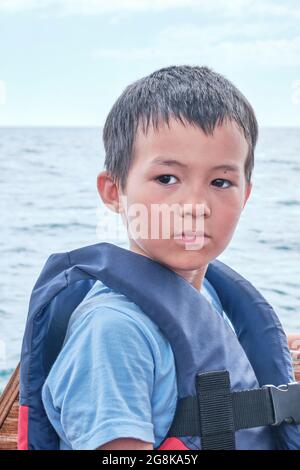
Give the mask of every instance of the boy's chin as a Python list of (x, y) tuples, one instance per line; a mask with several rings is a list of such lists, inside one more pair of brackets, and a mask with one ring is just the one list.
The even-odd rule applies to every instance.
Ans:
[(184, 273), (185, 272), (191, 272), (199, 270), (201, 270), (207, 266), (208, 262), (203, 261), (199, 261), (198, 263), (194, 261), (189, 263), (187, 262), (182, 262), (182, 263), (171, 260), (172, 261), (166, 260), (161, 260), (160, 262), (168, 267), (172, 270), (176, 272), (180, 272)]
[(167, 266), (173, 270), (192, 270), (199, 269), (210, 261), (207, 251), (200, 243), (198, 246), (191, 247), (190, 245), (180, 247), (171, 240), (155, 240), (147, 241), (139, 239), (140, 240), (131, 240), (130, 249), (135, 252), (150, 258)]
[(153, 251), (151, 258), (156, 261), (168, 267), (174, 271), (191, 271), (200, 269), (208, 264), (211, 260), (203, 250), (192, 251), (186, 250), (188, 251), (183, 250), (179, 253), (171, 248), (169, 251), (165, 249), (161, 251)]

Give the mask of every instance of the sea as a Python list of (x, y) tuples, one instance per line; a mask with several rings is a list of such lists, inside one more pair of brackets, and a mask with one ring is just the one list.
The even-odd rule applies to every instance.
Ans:
[[(1, 220), (0, 251), (1, 270), (0, 275), (0, 392), (4, 388), (19, 360), (31, 291), (49, 255), (53, 253), (68, 251), (83, 246), (105, 241), (127, 248), (126, 232), (117, 215), (107, 209), (97, 193), (96, 184), (97, 174), (104, 169), (104, 153), (101, 128), (59, 128), (27, 127), (23, 128), (0, 128), (0, 188)], [(226, 249), (218, 258), (244, 276), (254, 285), (273, 307), (287, 333), (300, 331), (300, 128), (261, 128), (256, 152), (252, 194), (245, 207), (232, 240)]]

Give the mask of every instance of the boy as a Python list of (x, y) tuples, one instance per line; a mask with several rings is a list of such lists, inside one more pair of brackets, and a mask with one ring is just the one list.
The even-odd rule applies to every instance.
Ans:
[[(127, 87), (114, 105), (107, 118), (103, 133), (106, 156), (105, 162), (106, 170), (99, 174), (97, 184), (100, 197), (110, 209), (121, 214), (127, 226), (130, 250), (159, 262), (174, 271), (207, 297), (217, 311), (227, 320), (215, 291), (204, 277), (209, 263), (222, 253), (229, 243), (252, 188), (251, 177), (254, 164), (254, 153), (257, 137), (257, 122), (252, 108), (244, 96), (225, 78), (205, 67), (174, 66), (159, 70)], [(69, 324), (64, 346), (50, 372), (43, 388), (43, 402), (47, 415), (60, 438), (60, 449), (150, 449), (157, 448), (170, 427), (176, 409), (176, 374), (173, 354), (168, 342), (159, 329), (139, 307), (124, 296), (97, 281), (82, 303), (75, 309)], [(157, 225), (152, 209), (157, 206), (172, 207), (173, 218), (168, 214), (168, 237), (159, 229), (158, 236), (151, 236)], [(134, 217), (136, 207), (143, 207), (139, 230), (135, 230)]]

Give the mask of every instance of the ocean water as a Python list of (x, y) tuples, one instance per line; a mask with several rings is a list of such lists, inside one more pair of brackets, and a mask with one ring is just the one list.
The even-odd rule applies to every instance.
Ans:
[[(71, 250), (81, 246), (106, 241), (127, 247), (126, 232), (121, 229), (114, 214), (105, 208), (98, 195), (96, 188), (96, 176), (103, 169), (104, 155), (100, 128), (0, 128), (0, 193), (1, 215), (0, 255), (1, 259), (0, 294), (0, 391), (4, 387), (19, 359), (31, 290), (46, 260), (51, 253)], [(218, 258), (250, 280), (274, 308), (287, 332), (300, 331), (300, 128), (263, 128), (260, 132), (253, 177), (254, 184), (251, 196), (243, 212), (235, 234), (228, 247)]]

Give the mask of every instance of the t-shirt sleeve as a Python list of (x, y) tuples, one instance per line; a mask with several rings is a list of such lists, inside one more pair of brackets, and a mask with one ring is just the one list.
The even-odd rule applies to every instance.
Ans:
[(43, 390), (43, 400), (48, 401), (50, 394), (53, 408), (60, 413), (60, 422), (63, 432), (73, 449), (82, 450), (94, 449), (111, 440), (128, 437), (154, 443), (151, 402), (154, 380), (154, 360), (151, 345), (140, 324), (129, 316), (110, 307), (104, 307), (92, 312), (78, 325), (74, 325), (68, 338), (50, 373)]

